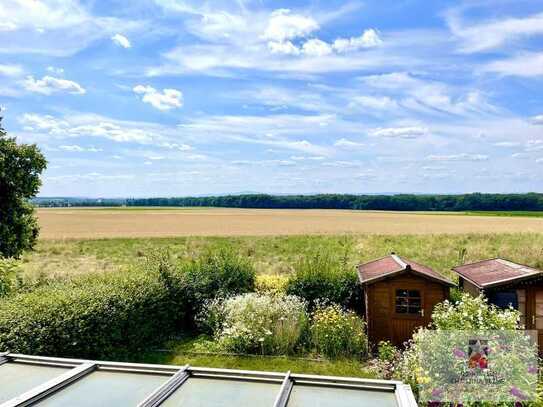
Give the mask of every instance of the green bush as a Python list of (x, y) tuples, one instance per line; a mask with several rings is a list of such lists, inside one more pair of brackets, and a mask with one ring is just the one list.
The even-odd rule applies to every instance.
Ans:
[(308, 303), (311, 309), (319, 302), (325, 301), (335, 303), (348, 308), (354, 308), (361, 303), (361, 291), (357, 275), (354, 268), (349, 267), (346, 263), (330, 254), (326, 253), (319, 253), (303, 258), (295, 265), (294, 272), (287, 283), (286, 292), (290, 295), (295, 295), (305, 299)]
[(363, 320), (352, 311), (346, 311), (336, 304), (323, 307), (317, 307), (313, 315), (311, 327), (311, 341), (317, 352), (328, 357), (360, 357), (366, 354), (367, 350), (367, 338), (365, 334), (365, 324)]
[(181, 270), (185, 281), (188, 286), (187, 292), (190, 310), (190, 315), (196, 315), (208, 300), (218, 297), (227, 297), (233, 295), (254, 291), (256, 274), (254, 268), (250, 262), (233, 251), (224, 249), (214, 252), (208, 252), (203, 254), (198, 258), (182, 265)]
[(19, 264), (16, 260), (12, 259), (4, 259), (0, 258), (0, 298), (5, 296), (13, 292), (16, 287), (19, 276)]
[(213, 331), (216, 341), (223, 350), (242, 353), (281, 355), (293, 353), (296, 348), (300, 343), (307, 326), (308, 318), (305, 302), (297, 297), (293, 296), (267, 295), (250, 293), (229, 298), (222, 301), (216, 300), (210, 302), (203, 313), (202, 318)]
[(148, 256), (139, 268), (117, 274), (96, 274), (75, 278), (68, 282), (52, 282), (45, 286), (39, 286), (29, 292), (18, 292), (0, 300), (0, 350), (33, 354), (90, 358), (122, 357), (154, 345), (175, 334), (180, 334), (193, 319), (196, 310), (206, 300), (216, 296), (248, 291), (254, 287), (254, 271), (250, 265), (231, 253), (224, 251), (217, 254), (209, 254), (183, 265), (173, 263), (167, 254), (158, 252)]
[(84, 278), (72, 283), (60, 284), (39, 288), (32, 292), (15, 295), (0, 301), (0, 349), (22, 353), (71, 357), (100, 358), (117, 357), (144, 349), (147, 349), (178, 329), (179, 322), (183, 315), (183, 307), (178, 298), (173, 297), (169, 291), (156, 275), (134, 272), (127, 276), (116, 276)]
[(488, 302), (484, 296), (473, 297), (465, 292), (457, 302), (445, 301), (435, 306), (432, 316), (433, 326), (439, 330), (498, 330), (502, 329), (513, 330), (519, 328), (520, 312), (511, 308), (503, 310)]

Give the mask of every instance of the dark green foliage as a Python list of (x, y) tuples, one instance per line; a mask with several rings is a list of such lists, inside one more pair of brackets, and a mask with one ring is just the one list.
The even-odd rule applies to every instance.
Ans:
[(167, 206), (190, 207), (220, 207), (286, 209), (336, 209), (369, 210), (418, 211), (453, 211), (457, 212), (472, 211), (471, 215), (532, 216), (542, 216), (536, 211), (543, 211), (543, 194), (539, 193), (511, 194), (491, 194), (473, 193), (458, 195), (423, 195), (409, 194), (387, 195), (358, 195), (336, 194), (301, 195), (273, 195), (261, 194), (233, 195), (210, 197), (181, 197), (167, 198), (113, 199), (51, 198), (36, 198), (32, 201), (38, 206), (51, 207), (76, 206), (118, 206), (143, 207), (150, 206), (154, 207)]
[(129, 206), (186, 206), (258, 208), (272, 208), (323, 209), (387, 210), (406, 211), (543, 211), (543, 194), (538, 193), (516, 194), (488, 194), (475, 193), (459, 195), (421, 195), (409, 194), (387, 195), (358, 195), (336, 194), (302, 195), (268, 195), (264, 194), (234, 195), (211, 197), (155, 198), (130, 199), (125, 202)]
[(104, 358), (123, 355), (148, 348), (173, 332), (183, 316), (183, 307), (175, 306), (176, 302), (162, 283), (153, 274), (135, 273), (126, 277), (119, 276), (81, 279), (74, 283), (61, 284), (40, 288), (32, 292), (18, 295), (0, 302), (0, 348), (4, 350), (33, 354), (91, 358)]
[(231, 252), (224, 251), (214, 255), (206, 255), (186, 265), (179, 266), (171, 262), (165, 253), (152, 253), (139, 269), (117, 274), (93, 275), (77, 278), (69, 282), (59, 282), (0, 299), (0, 350), (23, 353), (88, 358), (102, 358), (123, 357), (158, 344), (173, 335), (180, 335), (187, 327), (186, 322), (193, 323), (194, 312), (202, 301), (217, 296), (249, 291), (254, 287), (254, 271), (250, 265)]
[(1, 126), (1, 117), (0, 119), (0, 256), (7, 257), (19, 257), (24, 250), (30, 249), (34, 246), (40, 229), (34, 216), (34, 209), (27, 201), (36, 195), (41, 184), (39, 177), (46, 167), (46, 161), (36, 145), (17, 144), (14, 138), (9, 138)]
[(299, 296), (307, 300), (310, 308), (312, 308), (319, 302), (332, 302), (348, 308), (354, 308), (361, 303), (361, 292), (356, 271), (345, 263), (331, 254), (324, 252), (318, 252), (315, 254), (301, 259), (295, 266), (294, 271), (287, 284), (286, 290), (287, 294)]
[(221, 249), (214, 252), (206, 252), (198, 258), (183, 265), (182, 269), (186, 284), (190, 287), (188, 291), (190, 305), (191, 317), (201, 310), (202, 305), (209, 299), (217, 297), (222, 297), (254, 291), (256, 273), (251, 263), (231, 250), (225, 249)]

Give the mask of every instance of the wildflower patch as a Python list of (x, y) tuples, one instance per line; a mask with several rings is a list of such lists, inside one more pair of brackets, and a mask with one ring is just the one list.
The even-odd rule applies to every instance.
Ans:
[(471, 331), (444, 331), (422, 330), (417, 333), (417, 344), (424, 352), (418, 352), (416, 379), (419, 389), (419, 401), (430, 402), (462, 403), (485, 402), (497, 403), (530, 401), (535, 399), (536, 394), (538, 366), (536, 332), (515, 330)]

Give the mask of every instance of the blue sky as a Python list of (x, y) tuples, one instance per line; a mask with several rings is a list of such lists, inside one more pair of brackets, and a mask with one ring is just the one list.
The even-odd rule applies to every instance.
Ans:
[(516, 192), (543, 191), (543, 3), (539, 1), (326, 1), (221, 1), (159, 0), (150, 1), (2, 0), (0, 4), (0, 98), (6, 130), (21, 141), (38, 143), (49, 161), (41, 196), (175, 196), (252, 191), (275, 193), (345, 192), (352, 193), (401, 192)]

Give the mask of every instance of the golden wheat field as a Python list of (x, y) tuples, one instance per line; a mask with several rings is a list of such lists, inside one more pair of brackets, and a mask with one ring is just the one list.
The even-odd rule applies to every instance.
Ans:
[(253, 209), (201, 208), (94, 208), (90, 209), (78, 208), (42, 208), (37, 211), (41, 228), (40, 239), (62, 239), (71, 238), (84, 239), (126, 237), (222, 236), (261, 236), (284, 235), (345, 234), (439, 234), (543, 232), (543, 217), (470, 216), (448, 213), (419, 213), (335, 210), (293, 210)]

